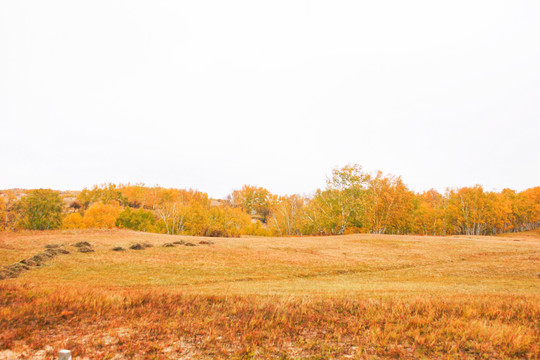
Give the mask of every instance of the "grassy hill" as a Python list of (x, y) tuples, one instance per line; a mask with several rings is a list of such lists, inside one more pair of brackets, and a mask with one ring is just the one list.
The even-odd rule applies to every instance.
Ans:
[[(207, 245), (208, 238), (173, 236), (117, 230), (104, 231), (65, 231), (0, 233), (0, 266), (6, 266), (44, 251), (46, 245), (59, 245), (70, 253), (57, 255), (36, 266), (30, 266), (17, 277), (0, 281), (0, 359), (16, 356), (48, 358), (65, 346), (82, 358), (240, 358), (398, 358), (539, 358), (540, 280), (540, 237), (537, 233), (513, 234), (497, 237), (436, 237), (369, 235), (364, 234), (328, 237), (268, 238), (264, 237), (217, 238)], [(89, 242), (92, 252), (79, 252), (78, 242)], [(140, 251), (129, 249), (132, 244), (142, 244)], [(113, 251), (113, 247), (122, 247), (126, 251)], [(185, 246), (186, 241), (197, 246)]]

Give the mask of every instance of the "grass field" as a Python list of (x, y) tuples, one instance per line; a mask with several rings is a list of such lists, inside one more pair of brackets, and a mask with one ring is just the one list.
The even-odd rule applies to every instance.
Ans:
[[(352, 235), (328, 237), (270, 238), (255, 237), (210, 239), (214, 244), (198, 244), (204, 238), (173, 236), (116, 230), (0, 233), (0, 266), (6, 266), (41, 252), (47, 244), (60, 244), (71, 253), (60, 255), (11, 279), (0, 280), (0, 359), (54, 358), (60, 348), (70, 348), (77, 359), (276, 358), (288, 359), (375, 358), (495, 359), (518, 358), (537, 359), (540, 355), (540, 233), (513, 234), (497, 237), (434, 237), (371, 235)], [(81, 253), (72, 244), (88, 241), (95, 252)], [(182, 240), (199, 245), (162, 247), (166, 243)], [(154, 246), (139, 250), (127, 249), (134, 243), (149, 243)], [(111, 251), (114, 246), (125, 247), (127, 251)]]

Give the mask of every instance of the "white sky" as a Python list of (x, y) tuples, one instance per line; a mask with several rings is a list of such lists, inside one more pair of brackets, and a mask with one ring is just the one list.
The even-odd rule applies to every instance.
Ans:
[(154, 1), (0, 1), (0, 187), (76, 189), (106, 182), (143, 182), (147, 184), (198, 189), (220, 198), (246, 183), (266, 187), (274, 193), (308, 193), (323, 186), (333, 167), (357, 162), (369, 170), (401, 175), (413, 191), (482, 184), (489, 190), (508, 187), (519, 190), (540, 185), (540, 1), (401, 1)]

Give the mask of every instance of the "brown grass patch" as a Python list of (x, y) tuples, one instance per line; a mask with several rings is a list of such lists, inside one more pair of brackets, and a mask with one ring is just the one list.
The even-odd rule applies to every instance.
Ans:
[[(70, 348), (78, 358), (105, 359), (116, 354), (117, 359), (244, 358), (437, 358), (476, 359), (539, 358), (540, 283), (538, 278), (540, 246), (538, 237), (516, 234), (512, 237), (443, 237), (350, 235), (337, 237), (213, 239), (212, 246), (184, 246), (162, 247), (167, 244), (199, 243), (208, 239), (110, 230), (97, 231), (0, 234), (0, 255), (19, 260), (51, 243), (68, 244), (83, 241), (91, 243), (95, 252), (86, 254), (76, 252), (56, 258), (38, 271), (25, 272), (17, 279), (4, 280), (0, 285), (0, 357), (52, 358), (60, 348)], [(127, 247), (134, 243), (155, 245), (142, 251), (110, 251), (114, 247)]]

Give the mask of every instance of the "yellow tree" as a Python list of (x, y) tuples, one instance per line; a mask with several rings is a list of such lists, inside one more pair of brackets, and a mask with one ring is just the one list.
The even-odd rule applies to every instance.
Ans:
[(126, 200), (123, 196), (122, 193), (117, 185), (109, 183), (98, 186), (96, 185), (91, 189), (84, 188), (77, 196), (77, 201), (82, 205), (84, 209), (88, 209), (91, 205), (97, 202), (101, 202), (104, 204), (117, 203), (121, 205), (125, 204)]
[(152, 208), (152, 204), (148, 204), (148, 195), (150, 188), (141, 183), (133, 185), (129, 184), (123, 185), (119, 185), (118, 189), (125, 200), (127, 205), (132, 208)]
[(21, 190), (5, 190), (1, 192), (0, 197), (2, 204), (2, 209), (4, 209), (0, 211), (0, 231), (3, 230), (12, 231), (18, 228), (24, 214), (20, 205), (19, 200), (23, 195)]
[(228, 206), (215, 206), (210, 209), (209, 216), (209, 221), (208, 228), (204, 235), (208, 236), (231, 237), (229, 236), (236, 237), (241, 236), (243, 229), (249, 225), (251, 221), (251, 217), (239, 208), (232, 208)]
[(159, 201), (155, 206), (154, 210), (164, 226), (167, 234), (180, 234), (183, 230), (184, 222), (187, 211), (187, 205), (181, 201), (180, 191), (177, 189), (162, 189), (159, 193)]
[(322, 190), (318, 189), (305, 207), (305, 217), (306, 221), (303, 232), (318, 235), (334, 235), (339, 233), (343, 228), (343, 232), (348, 223), (343, 221), (344, 220), (349, 221), (349, 216), (344, 217), (343, 211), (340, 205), (340, 195), (338, 190), (331, 189), (327, 190)]
[(416, 206), (413, 215), (413, 232), (426, 235), (446, 235), (448, 231), (445, 211), (447, 200), (444, 196), (435, 190), (431, 189), (416, 196)]
[(505, 197), (503, 193), (491, 192), (486, 192), (486, 215), (485, 219), (486, 227), (484, 234), (495, 234), (505, 232), (508, 225), (511, 221), (512, 215), (512, 203)]
[(458, 234), (475, 235), (481, 235), (485, 234), (488, 227), (488, 207), (490, 204), (488, 196), (480, 184), (473, 187), (464, 187), (457, 190), (450, 190), (447, 195), (449, 204), (448, 209), (448, 215), (451, 222), (454, 226), (454, 232)]
[(368, 199), (369, 208), (368, 212), (369, 226), (372, 233), (383, 234), (388, 232), (397, 233), (405, 233), (409, 231), (411, 227), (414, 194), (409, 190), (403, 182), (400, 177), (388, 176), (384, 176), (380, 171), (369, 180)]
[(540, 225), (540, 187), (534, 187), (526, 190), (521, 193), (519, 193), (526, 197), (526, 201), (528, 205), (527, 208), (529, 209), (528, 213), (527, 226), (528, 230), (537, 229)]
[(101, 202), (95, 202), (85, 213), (83, 219), (83, 224), (85, 228), (114, 228), (116, 224), (116, 221), (121, 211), (121, 208), (118, 203), (113, 203), (105, 204)]
[(184, 233), (191, 235), (197, 235), (204, 236), (209, 228), (211, 207), (207, 203), (198, 201), (191, 201), (185, 210), (187, 211), (184, 222)]
[[(209, 207), (210, 203), (207, 194), (193, 190), (167, 189), (157, 188), (157, 200), (154, 206), (154, 210), (167, 234), (180, 234), (184, 232), (186, 223), (190, 214), (195, 216), (198, 213), (193, 209), (199, 207)], [(194, 227), (193, 218), (191, 219), (191, 226)]]
[(85, 228), (85, 225), (83, 221), (83, 218), (80, 213), (76, 212), (72, 213), (70, 213), (65, 216), (63, 220), (62, 227), (62, 228), (67, 229), (81, 229)]
[(272, 196), (269, 202), (269, 206), (270, 210), (267, 223), (270, 228), (273, 229), (276, 234), (281, 236), (286, 235), (302, 235), (302, 229), (304, 217), (304, 198), (298, 195), (294, 195), (290, 196)]
[(320, 216), (330, 227), (331, 233), (343, 234), (348, 226), (359, 228), (366, 226), (366, 213), (368, 201), (368, 188), (371, 177), (369, 174), (365, 173), (360, 165), (348, 165), (341, 168), (337, 168), (332, 171), (332, 176), (327, 181), (327, 186), (326, 191), (316, 193), (314, 200), (322, 216)]
[(532, 230), (540, 226), (540, 187), (534, 187), (518, 193), (512, 190), (508, 189), (503, 190), (504, 196), (510, 201), (512, 209), (511, 220), (510, 219), (511, 224), (508, 230), (517, 231), (523, 231)]
[(228, 196), (228, 202), (233, 207), (240, 207), (248, 214), (259, 218), (262, 222), (266, 222), (266, 218), (269, 212), (269, 200), (271, 195), (269, 191), (265, 188), (247, 185), (245, 185), (239, 190), (234, 190), (233, 193)]
[[(3, 195), (1, 193), (0, 196), (0, 220), (4, 221), (4, 218), (5, 220), (7, 216), (6, 205), (6, 200), (5, 200)], [(5, 230), (5, 226), (0, 226), (0, 231)]]

